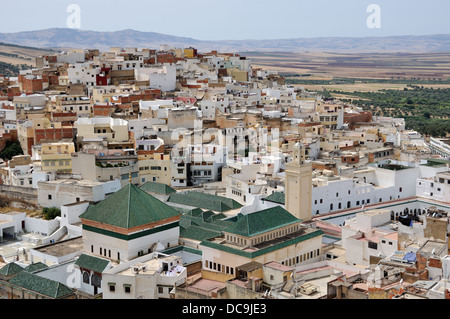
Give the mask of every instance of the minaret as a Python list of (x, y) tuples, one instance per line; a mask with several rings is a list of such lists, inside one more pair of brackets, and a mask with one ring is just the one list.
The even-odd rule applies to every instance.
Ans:
[(297, 143), (294, 147), (293, 160), (286, 164), (285, 175), (285, 206), (286, 210), (296, 217), (304, 221), (310, 220), (312, 215), (311, 209), (312, 203), (312, 164), (305, 162), (305, 148), (301, 143)]

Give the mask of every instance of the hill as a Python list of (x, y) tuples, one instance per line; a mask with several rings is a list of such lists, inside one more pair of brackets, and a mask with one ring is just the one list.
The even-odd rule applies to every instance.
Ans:
[(327, 52), (360, 53), (377, 52), (381, 53), (394, 52), (450, 52), (450, 35), (446, 34), (438, 35), (374, 37), (333, 37), (255, 40), (239, 40), (205, 41), (152, 32), (143, 32), (129, 29), (115, 32), (102, 32), (61, 28), (11, 33), (0, 33), (0, 42), (10, 43), (25, 46), (45, 48), (95, 48), (107, 51), (110, 47), (121, 46), (119, 47), (158, 48), (161, 43), (176, 47), (187, 47), (192, 46), (202, 51), (216, 50), (234, 52), (247, 52), (251, 51), (268, 52), (272, 51), (289, 52)]
[(17, 74), (19, 68), (27, 68), (30, 66), (35, 66), (35, 58), (42, 55), (55, 53), (53, 51), (46, 49), (17, 45), (17, 44), (4, 43), (0, 42), (0, 69), (4, 72), (1, 74), (8, 75), (12, 75)]

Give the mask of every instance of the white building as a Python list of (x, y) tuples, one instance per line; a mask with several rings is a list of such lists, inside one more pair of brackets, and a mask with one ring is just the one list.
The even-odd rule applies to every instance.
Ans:
[(86, 62), (84, 63), (79, 63), (71, 64), (69, 68), (67, 69), (68, 77), (69, 82), (73, 84), (84, 84), (87, 86), (92, 87), (97, 84), (97, 75), (99, 75), (102, 68), (94, 66), (92, 62)]
[(174, 294), (174, 289), (186, 282), (187, 274), (187, 269), (183, 266), (181, 258), (177, 256), (172, 256), (160, 253), (152, 253), (121, 264), (104, 271), (102, 275), (103, 282), (107, 285), (103, 291), (103, 299), (170, 299)]
[(60, 206), (73, 203), (86, 201), (95, 203), (104, 200), (109, 195), (121, 189), (120, 179), (106, 182), (100, 182), (84, 180), (66, 179), (58, 179), (60, 180), (48, 181), (38, 181), (38, 202), (40, 206), (45, 207), (62, 207)]
[(444, 202), (450, 202), (450, 171), (438, 173), (434, 178), (423, 178), (417, 179), (416, 186), (416, 192), (417, 196)]
[(444, 158), (448, 160), (450, 159), (450, 140), (448, 139), (440, 139), (431, 137), (429, 142), (428, 144), (433, 154), (438, 154)]
[(163, 91), (174, 91), (176, 88), (176, 65), (165, 64), (157, 67), (152, 67), (136, 68), (134, 69), (136, 81), (149, 81), (150, 88), (155, 89), (159, 89)]
[[(227, 148), (220, 145), (210, 144), (203, 145), (187, 145), (186, 150), (190, 156), (189, 160), (190, 166), (190, 171), (191, 183), (194, 185), (218, 181), (222, 179), (222, 169), (226, 164)], [(172, 172), (174, 172), (174, 168), (172, 168)]]
[(181, 216), (179, 212), (132, 184), (128, 184), (112, 195), (94, 206), (90, 206), (88, 210), (78, 217), (82, 220), (84, 251), (92, 255), (115, 261), (128, 261), (141, 256), (178, 245), (179, 233), (178, 221)]
[[(240, 173), (227, 175), (225, 178), (226, 192), (227, 197), (232, 199), (244, 205), (251, 205), (255, 199), (260, 197), (266, 191), (267, 181), (261, 179), (262, 175), (258, 174), (261, 170), (263, 166), (262, 164), (251, 164), (249, 165), (242, 165), (239, 169)], [(231, 168), (237, 164), (231, 164)]]
[(379, 227), (390, 223), (391, 214), (389, 210), (369, 210), (356, 214), (356, 217), (346, 220), (342, 228), (342, 245), (346, 252), (346, 261), (348, 264), (369, 266), (371, 256), (380, 257), (389, 256), (397, 251), (398, 240), (396, 232), (380, 228)]

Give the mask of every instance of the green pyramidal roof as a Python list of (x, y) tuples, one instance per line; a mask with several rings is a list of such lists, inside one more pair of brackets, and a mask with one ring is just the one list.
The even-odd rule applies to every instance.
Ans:
[(176, 190), (166, 184), (153, 182), (147, 182), (141, 186), (140, 187), (141, 190), (152, 193), (163, 195), (167, 195), (176, 192)]
[(272, 194), (264, 198), (264, 200), (265, 200), (276, 203), (284, 205), (285, 203), (285, 196), (284, 192), (273, 192)]
[(195, 191), (184, 193), (175, 193), (171, 194), (168, 201), (171, 203), (174, 203), (194, 207), (201, 208), (218, 212), (225, 212), (231, 210), (237, 209), (242, 207), (242, 205), (232, 199), (226, 197), (209, 194)]
[(0, 275), (3, 276), (8, 276), (16, 274), (24, 270), (21, 266), (13, 262), (7, 264), (0, 269)]
[(29, 272), (32, 273), (36, 271), (39, 271), (44, 269), (48, 269), (49, 267), (45, 264), (41, 262), (36, 262), (38, 263), (33, 263), (25, 267), (24, 270)]
[(226, 229), (227, 232), (248, 237), (254, 236), (271, 230), (301, 221), (280, 206), (276, 206), (271, 208), (244, 215), (239, 214), (236, 222)]
[(56, 281), (52, 280), (30, 273), (26, 271), (23, 271), (19, 273), (9, 281), (10, 283), (28, 290), (36, 292), (52, 298), (61, 298), (73, 295), (73, 291), (67, 286), (60, 283)]
[(94, 272), (101, 273), (105, 270), (109, 263), (109, 261), (105, 259), (85, 254), (81, 254), (80, 256), (75, 263), (77, 266), (94, 271)]
[(132, 184), (128, 184), (112, 195), (94, 206), (90, 206), (86, 212), (80, 215), (80, 218), (127, 229), (155, 222), (169, 218), (182, 215), (178, 211), (149, 194)]

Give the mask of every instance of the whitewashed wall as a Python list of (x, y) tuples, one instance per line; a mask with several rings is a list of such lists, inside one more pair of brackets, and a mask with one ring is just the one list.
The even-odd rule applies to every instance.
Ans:
[(60, 225), (60, 223), (58, 219), (50, 220), (39, 219), (31, 217), (26, 217), (25, 220), (25, 231), (40, 234), (46, 236), (48, 236), (52, 234)]

